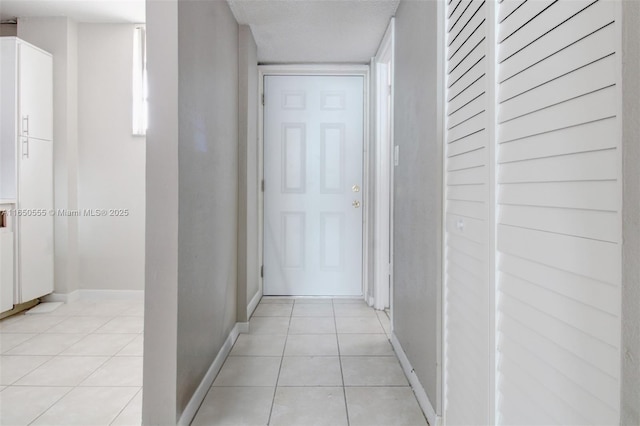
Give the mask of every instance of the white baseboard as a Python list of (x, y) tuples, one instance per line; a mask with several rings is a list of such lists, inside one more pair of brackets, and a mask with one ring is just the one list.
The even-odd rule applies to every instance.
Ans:
[(245, 334), (249, 333), (249, 322), (239, 322), (237, 323), (236, 323), (235, 327), (237, 327), (239, 335), (240, 334)]
[(80, 299), (81, 295), (80, 290), (76, 290), (69, 293), (52, 293), (43, 297), (42, 300), (45, 302), (59, 302), (68, 303), (76, 301)]
[(80, 289), (69, 293), (52, 293), (44, 297), (42, 301), (49, 302), (61, 302), (68, 303), (80, 300), (100, 301), (111, 300), (144, 301), (144, 290), (104, 290)]
[(368, 296), (367, 300), (366, 301), (369, 307), (374, 307), (375, 302), (375, 298), (372, 296)]
[(183, 412), (177, 424), (180, 426), (187, 426), (191, 424), (199, 408), (214, 380), (220, 370), (240, 333), (247, 333), (249, 329), (249, 323), (236, 323), (225, 342), (200, 383)]
[(247, 307), (247, 318), (250, 318), (253, 313), (257, 307), (262, 297), (262, 294), (259, 290), (254, 296), (249, 303)]
[(408, 378), (417, 400), (426, 418), (431, 426), (442, 426), (442, 417), (437, 415), (427, 395), (401, 345), (394, 332), (391, 337), (391, 342), (394, 349), (403, 369), (405, 374)]

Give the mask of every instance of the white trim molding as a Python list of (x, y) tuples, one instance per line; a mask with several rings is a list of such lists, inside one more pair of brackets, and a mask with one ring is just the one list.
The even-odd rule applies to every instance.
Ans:
[(70, 303), (79, 300), (89, 300), (96, 301), (113, 300), (136, 301), (144, 302), (144, 290), (109, 290), (79, 289), (68, 293), (52, 293), (43, 297), (42, 300), (45, 302), (59, 302)]
[(257, 307), (262, 297), (262, 291), (258, 290), (256, 293), (252, 298), (247, 307), (247, 316), (248, 320), (250, 318)]
[(52, 293), (45, 296), (42, 299), (43, 302), (59, 302), (68, 303), (76, 301), (81, 298), (80, 290), (76, 290), (69, 293)]
[[(258, 65), (259, 81), (259, 99), (262, 99), (264, 92), (264, 77), (271, 75), (343, 76), (363, 76), (364, 98), (363, 112), (364, 124), (363, 132), (364, 138), (363, 178), (362, 193), (363, 198), (362, 271), (362, 299), (368, 302), (369, 286), (369, 228), (370, 214), (373, 210), (369, 205), (368, 189), (370, 184), (371, 176), (369, 168), (371, 146), (370, 139), (370, 66), (361, 64), (284, 64), (280, 65)], [(264, 180), (264, 105), (259, 101), (258, 126), (259, 178)], [(263, 248), (264, 240), (264, 226), (263, 222), (264, 208), (264, 193), (260, 191), (259, 200), (259, 247)], [(264, 294), (263, 279), (260, 277), (260, 293)], [(260, 251), (260, 264), (264, 266), (264, 256)]]
[(427, 395), (401, 345), (394, 332), (391, 335), (391, 343), (398, 358), (405, 374), (408, 379), (418, 402), (426, 418), (431, 426), (442, 426), (443, 424), (442, 417), (437, 415), (430, 400)]
[(189, 426), (193, 420), (213, 382), (223, 365), (233, 346), (236, 340), (240, 334), (249, 332), (249, 323), (236, 323), (219, 352), (188, 403), (178, 421), (179, 426)]
[(375, 165), (372, 175), (375, 180), (374, 198), (375, 202), (373, 217), (374, 221), (374, 254), (372, 258), (374, 266), (373, 287), (373, 305), (375, 309), (382, 310), (391, 306), (392, 264), (391, 241), (392, 237), (393, 169), (392, 153), (394, 144), (393, 127), (393, 80), (395, 19), (391, 18), (372, 64), (375, 69), (374, 95), (372, 102), (374, 109), (372, 120), (374, 121), (374, 132), (372, 136), (375, 153)]

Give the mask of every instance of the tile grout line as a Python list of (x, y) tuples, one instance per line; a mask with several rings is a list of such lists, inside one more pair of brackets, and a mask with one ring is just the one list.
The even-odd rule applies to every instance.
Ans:
[(29, 423), (29, 426), (33, 424), (54, 406), (75, 389), (75, 387), (70, 387), (70, 389), (56, 400), (52, 403), (35, 418)]
[(342, 357), (340, 349), (339, 337), (336, 317), (335, 312), (335, 304), (332, 299), (331, 307), (332, 305), (334, 323), (336, 331), (336, 341), (338, 352), (338, 359), (339, 363), (342, 382), (342, 388), (345, 407), (345, 410), (347, 422), (347, 426), (351, 425), (350, 424), (350, 420), (346, 394), (346, 388), (344, 379), (344, 375), (342, 363)]
[[(28, 424), (32, 424), (40, 418), (69, 394), (78, 388), (101, 387), (106, 387), (104, 386), (79, 386), (84, 382), (93, 374), (100, 369), (107, 363), (117, 357), (120, 352), (133, 341), (137, 338), (134, 337), (112, 355), (62, 355), (66, 350), (80, 341), (91, 335), (99, 335), (105, 333), (95, 333), (103, 326), (116, 318), (123, 317), (121, 314), (104, 316), (109, 318), (106, 322), (90, 332), (76, 333), (62, 333), (51, 332), (54, 328), (63, 322), (75, 317), (82, 316), (90, 317), (93, 315), (73, 315), (75, 314), (55, 316), (50, 314), (46, 314), (42, 316), (55, 317), (56, 319), (63, 318), (41, 331), (33, 333), (22, 333), (34, 335), (9, 350), (12, 350), (27, 342), (39, 336), (57, 334), (65, 335), (70, 334), (80, 334), (84, 336), (81, 339), (68, 347), (55, 354), (43, 355), (13, 355), (5, 353), (1, 356), (47, 356), (51, 358), (29, 371), (4, 388), (29, 387), (43, 387), (43, 385), (17, 385), (16, 383), (31, 374), (38, 369), (60, 357), (98, 357), (106, 359), (92, 371), (83, 378), (75, 385), (68, 385), (46, 386), (57, 388), (69, 388), (69, 390), (56, 399)], [(126, 403), (123, 407), (111, 421), (111, 424), (138, 394), (142, 391), (142, 386), (124, 386), (138, 388), (138, 391)], [(139, 333), (108, 333), (117, 335), (128, 334), (143, 335), (143, 332)], [(120, 386), (106, 386), (107, 387), (122, 387)], [(19, 322), (26, 320), (26, 317)]]
[[(34, 423), (54, 406), (75, 389), (78, 386), (69, 386), (70, 389), (53, 402), (35, 418), (29, 423), (30, 425)], [(12, 383), (15, 383), (42, 366), (47, 363), (53, 360), (53, 359), (60, 354), (52, 356), (52, 358), (46, 361), (23, 376), (19, 379)], [(60, 321), (38, 334), (40, 335), (45, 334), (46, 331), (54, 327), (58, 324), (66, 320), (68, 317)], [(64, 352), (67, 349), (63, 349), (60, 353)], [(35, 338), (36, 336), (32, 337)]]
[[(376, 317), (383, 331), (383, 332), (389, 341), (390, 341), (390, 337), (391, 331), (390, 329), (388, 334), (385, 328), (380, 319), (380, 317), (378, 314), (377, 310), (374, 309), (375, 314), (376, 312)], [(386, 316), (386, 312), (384, 310), (380, 312), (383, 312)], [(395, 355), (395, 351), (394, 349), (394, 353)]]
[(124, 411), (129, 405), (142, 391), (142, 387), (140, 387), (140, 388), (126, 403), (123, 407), (114, 417), (109, 423), (109, 425), (112, 425)]
[(293, 312), (295, 305), (295, 299), (294, 302), (291, 306), (291, 311), (289, 317), (289, 323), (287, 329), (287, 333), (285, 338), (285, 342), (282, 351), (281, 360), (279, 368), (275, 386), (274, 386), (272, 402), (267, 423), (267, 425), (271, 425), (271, 418), (273, 413), (273, 409), (275, 404), (275, 400), (277, 391), (284, 358), (284, 354), (286, 350), (287, 343), (289, 335), (290, 327), (291, 320), (293, 316)]

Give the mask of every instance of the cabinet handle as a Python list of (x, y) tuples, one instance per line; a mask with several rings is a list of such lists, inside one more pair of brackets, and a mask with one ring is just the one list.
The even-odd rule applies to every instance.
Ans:
[(29, 115), (25, 115), (27, 116), (23, 116), (22, 121), (22, 133), (25, 135), (29, 135)]
[(24, 159), (28, 159), (29, 157), (29, 139), (23, 139), (22, 144), (22, 158)]

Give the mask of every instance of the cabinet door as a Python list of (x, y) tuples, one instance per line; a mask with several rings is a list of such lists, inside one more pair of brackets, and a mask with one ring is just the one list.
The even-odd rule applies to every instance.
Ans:
[(19, 135), (28, 137), (48, 140), (52, 140), (52, 115), (53, 107), (52, 74), (52, 60), (51, 56), (27, 44), (19, 43), (19, 50), (19, 118)]
[(49, 212), (53, 209), (52, 160), (52, 142), (36, 139), (20, 138), (19, 177), (19, 209), (24, 213), (33, 214), (18, 216), (19, 281), (21, 292), (20, 302), (25, 302), (53, 292), (54, 235), (53, 230), (53, 217)]

